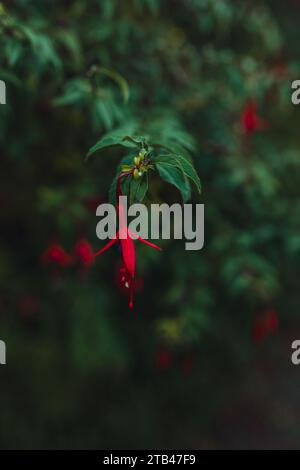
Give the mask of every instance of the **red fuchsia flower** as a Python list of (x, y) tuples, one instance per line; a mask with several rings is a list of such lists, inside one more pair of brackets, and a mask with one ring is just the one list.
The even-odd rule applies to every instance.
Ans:
[(135, 292), (139, 293), (143, 291), (144, 287), (144, 278), (141, 276), (135, 276), (134, 281), (134, 292)]
[(169, 369), (172, 363), (172, 358), (171, 352), (165, 349), (161, 348), (157, 351), (156, 356), (156, 368), (160, 370), (164, 370)]
[[(129, 230), (126, 224), (126, 220), (124, 208), (122, 204), (118, 204), (119, 224), (119, 230), (113, 238), (100, 250), (94, 254), (95, 257), (101, 254), (119, 241), (120, 243), (121, 253), (123, 264), (123, 273), (125, 280), (125, 286), (128, 287), (130, 295), (129, 300), (129, 307), (133, 309), (133, 295), (135, 275), (135, 262), (136, 258), (135, 253), (135, 247), (133, 239), (134, 238), (147, 245), (158, 250), (162, 250), (158, 246), (151, 243)], [(117, 180), (117, 184), (116, 191), (117, 201), (119, 201), (119, 197), (123, 195), (121, 189), (121, 179), (132, 174), (132, 171), (128, 171), (120, 174)]]
[(83, 266), (88, 267), (94, 262), (94, 254), (92, 248), (90, 244), (87, 240), (83, 239), (81, 239), (76, 243), (75, 250), (75, 254), (76, 256), (82, 264)]
[(118, 286), (122, 292), (127, 292), (127, 288), (128, 290), (131, 286), (131, 282), (132, 282), (131, 278), (126, 269), (126, 268), (123, 263), (122, 264), (118, 270), (117, 274), (117, 278), (116, 281)]
[(262, 342), (270, 333), (273, 334), (278, 330), (279, 324), (278, 316), (276, 310), (267, 310), (260, 316), (256, 317), (253, 327), (253, 338), (256, 343)]
[(275, 333), (278, 329), (279, 325), (279, 321), (277, 313), (275, 310), (269, 310), (265, 313), (264, 324), (265, 322), (265, 327), (268, 332)]
[(72, 256), (67, 253), (61, 245), (57, 243), (54, 243), (49, 245), (42, 255), (41, 259), (44, 263), (57, 265), (61, 267), (65, 267), (70, 265), (72, 261)]
[[(118, 269), (116, 277), (116, 283), (118, 287), (122, 293), (128, 293), (128, 289), (130, 289), (132, 281), (131, 277), (129, 276), (125, 266), (124, 267), (123, 261), (121, 265)], [(143, 290), (143, 286), (144, 282), (142, 277), (138, 276), (135, 276), (133, 283), (133, 291), (136, 292), (140, 292)]]
[(242, 128), (245, 134), (251, 134), (257, 131), (264, 130), (267, 128), (267, 121), (258, 116), (257, 111), (257, 104), (253, 101), (249, 101), (245, 106), (242, 112), (241, 117), (241, 122)]

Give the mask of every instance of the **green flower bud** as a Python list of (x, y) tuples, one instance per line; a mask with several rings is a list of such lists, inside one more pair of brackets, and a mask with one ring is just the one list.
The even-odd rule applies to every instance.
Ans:
[(141, 158), (142, 159), (145, 157), (146, 153), (147, 153), (145, 149), (144, 148), (140, 150), (139, 155)]

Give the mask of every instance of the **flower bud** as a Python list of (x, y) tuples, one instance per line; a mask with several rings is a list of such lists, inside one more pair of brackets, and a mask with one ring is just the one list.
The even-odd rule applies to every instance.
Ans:
[(133, 172), (133, 176), (135, 180), (139, 179), (140, 178), (139, 171), (140, 170), (135, 169)]
[(123, 172), (127, 172), (131, 170), (131, 166), (126, 164), (125, 164), (121, 166), (121, 171)]

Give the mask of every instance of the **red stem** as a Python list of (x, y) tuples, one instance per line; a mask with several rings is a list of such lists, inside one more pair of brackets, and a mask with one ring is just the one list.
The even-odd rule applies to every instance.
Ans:
[(122, 196), (121, 185), (121, 180), (122, 178), (130, 175), (131, 173), (132, 175), (132, 170), (129, 171), (124, 173), (122, 173), (120, 174), (117, 179), (116, 196), (118, 201), (118, 197), (121, 196)]

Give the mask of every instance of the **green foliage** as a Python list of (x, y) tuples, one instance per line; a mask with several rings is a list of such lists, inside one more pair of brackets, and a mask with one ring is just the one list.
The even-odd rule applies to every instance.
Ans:
[(137, 127), (134, 123), (128, 123), (120, 129), (115, 130), (108, 133), (103, 136), (95, 145), (91, 147), (87, 155), (87, 158), (97, 152), (109, 150), (112, 147), (117, 147), (121, 146), (128, 147), (132, 148), (137, 146), (136, 143), (131, 140), (128, 135)]
[(174, 167), (183, 173), (185, 177), (190, 179), (194, 184), (198, 192), (201, 193), (201, 185), (200, 180), (194, 167), (192, 163), (186, 158), (180, 155), (174, 154), (167, 155), (160, 155), (154, 159), (156, 166), (161, 165), (170, 166)]
[(186, 177), (181, 168), (166, 162), (156, 163), (156, 167), (162, 179), (175, 186), (178, 188), (182, 195), (183, 201), (187, 201), (190, 196), (190, 186), (188, 181)]
[(148, 190), (148, 175), (144, 174), (142, 177), (137, 180), (132, 179), (130, 186), (129, 192), (130, 196), (130, 201), (131, 203), (138, 202), (142, 202), (144, 199)]
[[(297, 445), (298, 432), (291, 402), (282, 391), (296, 380), (286, 363), (291, 334), (298, 335), (300, 237), (299, 232), (299, 110), (290, 103), (290, 84), (300, 73), (298, 2), (236, 0), (73, 0), (11, 0), (0, 5), (0, 79), (7, 83), (7, 105), (1, 106), (0, 148), (1, 154), (0, 339), (7, 340), (8, 366), (1, 369), (1, 447), (6, 448), (184, 448), (245, 447), (250, 443)], [(78, 256), (78, 243), (84, 239), (94, 252), (104, 245), (95, 235), (97, 204), (110, 200), (115, 203), (116, 179), (126, 165), (133, 170), (135, 158), (143, 148), (146, 152), (144, 170), (136, 179), (131, 176), (122, 181), (122, 191), (134, 201), (171, 203), (179, 198), (205, 204), (205, 246), (200, 252), (188, 252), (181, 241), (158, 241), (164, 248), (161, 254), (136, 243), (138, 283), (135, 309), (131, 312), (116, 280), (120, 258), (117, 247), (90, 264)], [(254, 322), (270, 309), (276, 310), (280, 325), (277, 336), (271, 334), (258, 344), (253, 337)], [(42, 255), (52, 244), (60, 244), (73, 261), (60, 264), (45, 262)], [(254, 103), (259, 125), (250, 130), (244, 115), (249, 103)], [(256, 425), (265, 431), (262, 440)], [(288, 410), (288, 420), (282, 413), (277, 410)]]
[[(145, 149), (146, 156), (149, 161), (149, 165), (156, 169), (161, 178), (177, 187), (181, 193), (183, 201), (187, 201), (191, 195), (190, 185), (188, 179), (192, 180), (198, 192), (201, 192), (201, 183), (193, 164), (190, 156), (188, 150), (193, 151), (195, 147), (193, 138), (182, 129), (177, 121), (170, 116), (161, 118), (157, 116), (155, 122), (147, 125), (139, 125), (137, 121), (128, 123), (124, 126), (106, 134), (88, 151), (87, 158), (98, 152), (103, 152), (113, 147), (127, 147), (136, 148), (137, 154), (141, 149)], [(141, 202), (144, 198), (148, 189), (148, 179), (144, 178), (139, 182), (134, 182), (130, 185), (132, 201), (137, 201)], [(126, 160), (123, 158), (122, 162), (130, 162), (132, 155), (130, 154)], [(142, 132), (142, 130), (146, 130), (144, 135), (137, 135), (138, 131)], [(166, 155), (161, 155), (160, 153), (167, 150), (170, 154)], [(115, 187), (115, 180), (109, 192)], [(120, 169), (122, 173), (122, 164)]]

